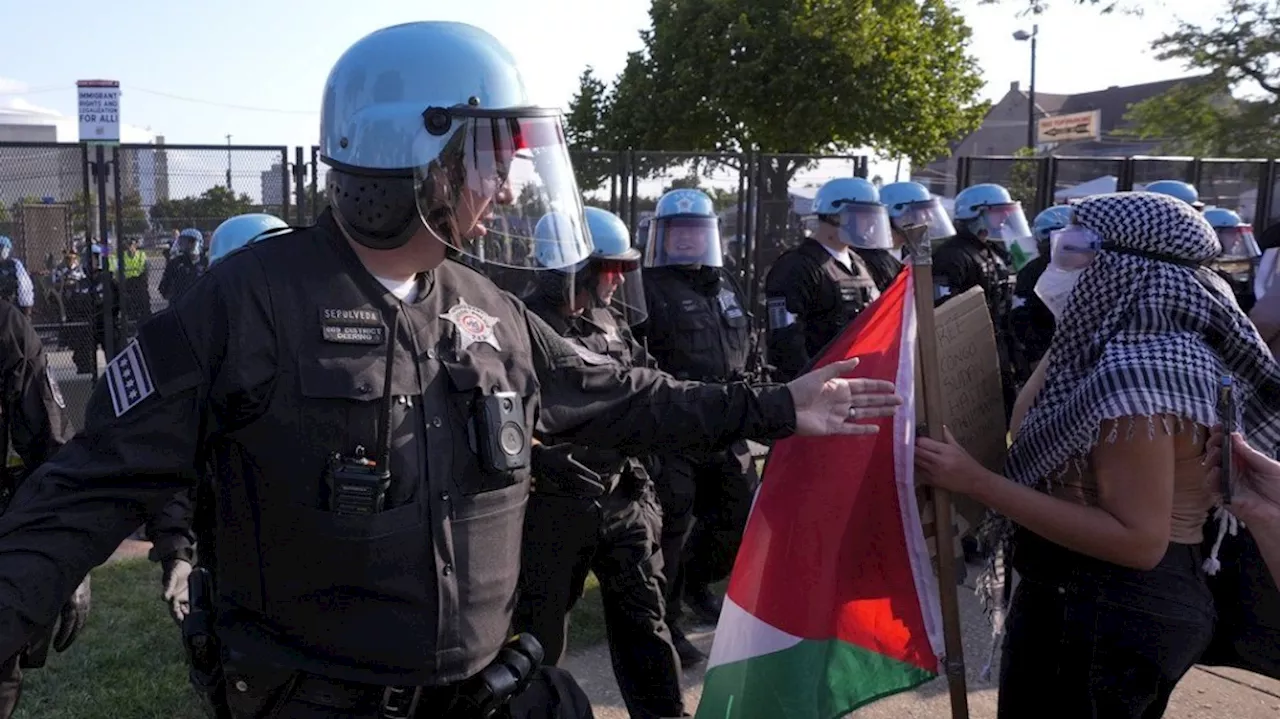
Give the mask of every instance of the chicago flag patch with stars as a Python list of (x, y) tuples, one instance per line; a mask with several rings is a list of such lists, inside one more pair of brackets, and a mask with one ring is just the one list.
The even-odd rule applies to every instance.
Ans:
[(116, 417), (120, 417), (154, 393), (155, 388), (142, 351), (135, 338), (106, 366), (105, 379)]

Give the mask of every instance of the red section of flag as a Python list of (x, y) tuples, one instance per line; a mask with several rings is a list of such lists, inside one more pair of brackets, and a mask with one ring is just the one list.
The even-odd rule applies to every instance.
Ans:
[[(928, 638), (913, 576), (894, 473), (894, 420), (883, 419), (879, 434), (872, 436), (785, 439), (774, 444), (731, 579), (729, 593), (733, 601), (760, 620), (784, 632), (807, 639), (839, 639), (935, 672), (939, 669)], [(913, 299), (908, 293), (909, 268), (831, 344), (815, 367), (855, 356), (862, 360), (855, 371), (856, 376), (897, 381), (905, 309)]]

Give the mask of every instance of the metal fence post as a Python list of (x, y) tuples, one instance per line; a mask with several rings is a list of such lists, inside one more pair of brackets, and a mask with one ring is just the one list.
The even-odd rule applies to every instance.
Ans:
[[(100, 266), (95, 266), (95, 277), (102, 279), (102, 273), (106, 273), (106, 281), (102, 281), (103, 291), (103, 305), (100, 319), (103, 329), (103, 349), (106, 356), (110, 358), (116, 356), (115, 347), (114, 316), (115, 292), (110, 279), (105, 255)], [(94, 173), (95, 173), (98, 204), (97, 213), (99, 225), (99, 244), (104, 245), (110, 235), (109, 228), (107, 198), (107, 181), (109, 170), (105, 157), (104, 146), (98, 145), (95, 149)]]

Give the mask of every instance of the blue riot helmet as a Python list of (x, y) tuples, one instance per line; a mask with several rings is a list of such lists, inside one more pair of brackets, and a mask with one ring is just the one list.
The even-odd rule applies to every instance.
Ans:
[(723, 267), (723, 260), (719, 229), (719, 220), (710, 197), (697, 189), (676, 189), (666, 193), (659, 198), (649, 225), (649, 233), (644, 252), (644, 267), (693, 266)]
[(591, 287), (594, 300), (600, 304), (609, 306), (624, 318), (628, 325), (638, 325), (648, 319), (641, 274), (641, 253), (632, 246), (629, 229), (621, 218), (603, 209), (588, 206), (584, 209), (587, 225), (594, 249), (587, 266), (588, 283)]
[(0, 235), (0, 261), (6, 261), (11, 257), (13, 246), (12, 241), (8, 236)]
[(893, 242), (887, 210), (880, 200), (879, 192), (871, 182), (861, 178), (851, 177), (832, 179), (820, 187), (814, 198), (811, 212), (819, 218), (819, 230), (823, 224), (835, 227), (840, 241), (848, 246), (866, 249), (892, 249)]
[(194, 257), (199, 255), (203, 246), (203, 233), (199, 230), (195, 228), (186, 228), (180, 232), (176, 242), (177, 252), (187, 254)]
[(288, 227), (287, 223), (272, 215), (263, 213), (249, 213), (230, 218), (221, 223), (213, 232), (210, 243), (209, 264), (213, 264), (229, 253), (255, 240), (264, 233), (271, 230)]
[(1073, 208), (1068, 205), (1056, 205), (1046, 209), (1037, 215), (1033, 222), (1033, 231), (1040, 254), (1047, 254), (1050, 246), (1050, 232), (1064, 228), (1070, 224), (1073, 214)]
[(1254, 269), (1262, 254), (1259, 246), (1254, 237), (1252, 227), (1243, 221), (1237, 213), (1224, 208), (1213, 207), (1204, 210), (1204, 217), (1215, 230), (1222, 246), (1222, 253), (1211, 262), (1211, 266), (1231, 276), (1234, 281), (1242, 283), (1251, 282)]
[(1195, 209), (1203, 211), (1204, 203), (1200, 201), (1197, 189), (1190, 183), (1174, 180), (1160, 180), (1148, 184), (1144, 187), (1144, 191), (1172, 196), (1190, 205)]
[(892, 227), (897, 230), (910, 225), (923, 224), (928, 227), (927, 238), (930, 243), (954, 236), (955, 230), (939, 198), (934, 196), (923, 184), (908, 181), (888, 184), (879, 189), (880, 202), (886, 206)]
[(1014, 201), (1006, 188), (997, 184), (984, 183), (968, 187), (957, 194), (954, 203), (954, 219), (958, 228), (962, 228), (980, 239), (1003, 242), (1013, 258), (1014, 269), (1018, 270), (1039, 253), (1020, 202)]
[[(513, 55), (492, 36), (479, 28), (456, 22), (416, 22), (384, 28), (361, 38), (338, 59), (326, 82), (321, 113), (320, 159), (331, 168), (327, 182), (333, 217), (348, 238), (374, 250), (401, 248), (422, 230), (465, 255), (494, 264), (518, 268), (539, 267), (538, 256), (570, 266), (590, 255), (591, 248), (559, 110), (531, 106)], [(561, 246), (551, 252), (540, 252), (534, 234), (537, 220), (550, 210), (562, 214), (565, 223), (553, 237)]]

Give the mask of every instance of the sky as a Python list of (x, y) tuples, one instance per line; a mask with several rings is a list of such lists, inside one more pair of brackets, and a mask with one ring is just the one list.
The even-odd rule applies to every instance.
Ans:
[[(601, 78), (612, 78), (622, 69), (628, 52), (640, 48), (639, 31), (648, 26), (648, 0), (469, 0), (452, 4), (434, 0), (306, 0), (232, 0), (222, 3), (133, 0), (104, 4), (99, 0), (60, 0), (46, 3), (0, 0), (6, 33), (0, 48), (0, 106), (35, 106), (75, 117), (77, 79), (109, 79), (121, 82), (121, 121), (164, 136), (168, 143), (226, 144), (228, 133), (235, 145), (312, 145), (317, 141), (320, 98), (328, 70), (344, 49), (369, 32), (396, 23), (429, 19), (463, 21), (483, 27), (507, 45), (519, 60), (533, 101), (567, 108), (583, 68), (591, 65)], [(975, 34), (972, 49), (987, 81), (982, 97), (993, 101), (1006, 94), (1012, 81), (1029, 82), (1029, 43), (1014, 41), (1012, 32), (1038, 24), (1037, 90), (1044, 92), (1072, 93), (1179, 77), (1186, 73), (1176, 62), (1158, 62), (1148, 45), (1178, 19), (1204, 22), (1226, 3), (1221, 0), (1135, 0), (1148, 9), (1143, 17), (1109, 15), (1056, 0), (1048, 13), (1037, 18), (1019, 17), (1024, 0), (1005, 0), (998, 6), (978, 6), (978, 0), (956, 0)], [(877, 162), (871, 172), (892, 181), (897, 163)], [(225, 155), (208, 154), (209, 175), (225, 172)], [(265, 155), (250, 162), (237, 152), (237, 162), (266, 166)], [(805, 181), (820, 182), (825, 169)]]

